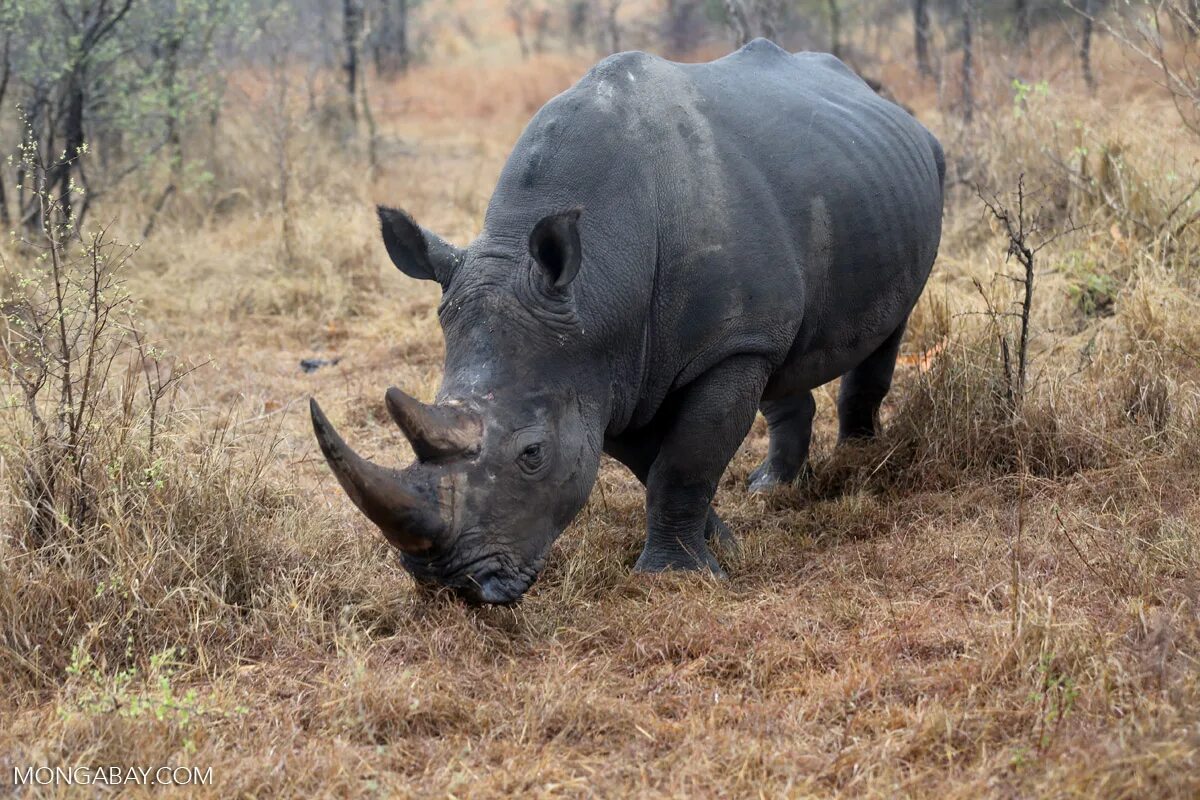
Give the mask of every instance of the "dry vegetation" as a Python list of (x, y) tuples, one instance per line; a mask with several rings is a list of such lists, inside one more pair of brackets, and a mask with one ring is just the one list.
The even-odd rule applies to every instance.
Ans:
[[(886, 64), (880, 77), (943, 139), (952, 162), (943, 253), (916, 315), (879, 442), (834, 451), (833, 386), (820, 390), (812, 478), (790, 492), (750, 497), (741, 487), (767, 446), (761, 419), (727, 473), (716, 502), (743, 544), (726, 558), (730, 580), (630, 575), (644, 530), (643, 491), (621, 466), (606, 461), (589, 505), (558, 543), (544, 576), (518, 608), (476, 608), (417, 594), (382, 540), (342, 495), (315, 449), (304, 400), (317, 393), (342, 431), (383, 462), (404, 463), (408, 447), (383, 412), (382, 389), (393, 382), (428, 398), (438, 383), (442, 343), (434, 311), (438, 289), (396, 275), (376, 239), (371, 202), (392, 201), (459, 243), (473, 235), (505, 155), (532, 110), (587, 69), (585, 60), (549, 56), (506, 67), (425, 66), (374, 90), (382, 169), (369, 183), (361, 150), (340, 146), (315, 123), (290, 130), (290, 246), (282, 246), (273, 144), (251, 115), (227, 119), (224, 192), (168, 216), (123, 272), (148, 337), (168, 350), (154, 360), (180, 373), (153, 450), (147, 448), (140, 370), (119, 360), (100, 407), (99, 486), (85, 521), (36, 542), (28, 537), (27, 430), (10, 407), (2, 451), (6, 532), (0, 544), (0, 759), (7, 783), (13, 765), (191, 764), (214, 768), (210, 796), (511, 795), (1197, 797), (1200, 787), (1200, 229), (1166, 216), (1196, 172), (1200, 141), (1181, 127), (1150, 73), (1106, 39), (1096, 44), (1100, 94), (1088, 97), (1065, 55), (1038, 54), (1047, 87), (1011, 85), (1030, 66), (981, 55), (980, 112), (970, 129), (904, 63)], [(970, 186), (1008, 195), (1022, 173), (1049, 233), (1081, 226), (1038, 253), (1029, 384), (1019, 408), (1008, 401), (1000, 342), (1016, 336), (1008, 309), (1020, 293), (1006, 240)], [(340, 363), (304, 375), (299, 359), (340, 356)], [(271, 87), (248, 74), (241, 91), (264, 97)]]

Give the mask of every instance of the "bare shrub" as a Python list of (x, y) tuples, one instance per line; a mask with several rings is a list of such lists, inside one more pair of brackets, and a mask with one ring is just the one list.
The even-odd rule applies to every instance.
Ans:
[[(237, 623), (242, 611), (262, 601), (261, 587), (272, 580), (277, 567), (270, 543), (256, 529), (296, 506), (268, 480), (267, 469), (273, 458), (273, 440), (236, 435), (227, 419), (211, 434), (184, 434), (195, 425), (177, 407), (178, 390), (189, 373), (147, 342), (123, 282), (123, 272), (135, 247), (114, 242), (106, 229), (79, 233), (45, 178), (48, 166), (31, 159), (26, 168), (40, 194), (41, 237), (17, 243), (5, 261), (2, 338), (5, 393), (2, 460), (4, 537), (0, 541), (0, 668), (18, 689), (54, 685), (79, 651), (107, 670), (120, 670), (132, 659), (173, 646), (193, 654), (217, 640), (228, 650), (243, 636)], [(224, 621), (218, 626), (195, 627), (201, 618)]]
[[(145, 341), (135, 322), (133, 303), (121, 284), (120, 273), (136, 248), (116, 242), (104, 227), (86, 234), (75, 228), (70, 205), (53, 192), (51, 177), (63, 168), (41, 162), (37, 154), (29, 151), (25, 168), (38, 209), (39, 236), (20, 242), (27, 265), (4, 263), (4, 277), (10, 292), (3, 298), (3, 351), (8, 382), (16, 392), (5, 417), (17, 449), (9, 459), (10, 469), (18, 472), (26, 532), (31, 547), (81, 532), (96, 520), (99, 487), (105, 477), (120, 484), (153, 481), (156, 437), (164, 416), (169, 414), (174, 386), (182, 375)], [(139, 459), (131, 463), (124, 458), (134, 436), (142, 436)]]

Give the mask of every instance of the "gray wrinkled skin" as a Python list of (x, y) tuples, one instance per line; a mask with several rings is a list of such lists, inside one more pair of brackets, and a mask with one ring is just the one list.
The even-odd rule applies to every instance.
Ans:
[(452, 247), (401, 213), (381, 208), (385, 245), (402, 272), (443, 284), (439, 315), (446, 339), (445, 376), (436, 401), (479, 415), (484, 435), (476, 453), (410, 467), (402, 480), (440, 487), (437, 509), (448, 531), (430, 547), (401, 557), (419, 581), (454, 587), (471, 599), (495, 603), (515, 601), (534, 582), (552, 542), (584, 505), (596, 477), (602, 450), (626, 464), (647, 487), (647, 539), (638, 570), (720, 569), (707, 541), (730, 535), (710, 506), (718, 481), (761, 407), (771, 430), (769, 456), (751, 477), (751, 490), (766, 489), (795, 480), (807, 457), (813, 410), (812, 389), (843, 376), (838, 408), (841, 439), (873, 435), (905, 325), (935, 260), (941, 229), (943, 158), (938, 142), (907, 112), (879, 97), (834, 56), (788, 53), (761, 39), (715, 62), (685, 66), (638, 52), (612, 55), (538, 112), (517, 142), (490, 201), (481, 235), (464, 250)]

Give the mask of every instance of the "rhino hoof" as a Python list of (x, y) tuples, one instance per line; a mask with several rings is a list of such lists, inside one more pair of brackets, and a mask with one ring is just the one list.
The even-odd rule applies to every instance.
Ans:
[(678, 550), (667, 550), (647, 547), (642, 553), (634, 567), (634, 571), (640, 573), (659, 573), (673, 571), (708, 572), (720, 579), (726, 579), (727, 575), (721, 567), (712, 553), (706, 546), (703, 553), (698, 556), (689, 552)]
[(748, 490), (752, 493), (763, 493), (771, 491), (788, 483), (775, 474), (765, 462), (754, 470), (749, 477), (747, 484)]
[(812, 471), (810, 466), (806, 461), (790, 478), (780, 470), (774, 468), (765, 461), (750, 473), (747, 483), (748, 491), (752, 493), (763, 493), (804, 482), (812, 478)]

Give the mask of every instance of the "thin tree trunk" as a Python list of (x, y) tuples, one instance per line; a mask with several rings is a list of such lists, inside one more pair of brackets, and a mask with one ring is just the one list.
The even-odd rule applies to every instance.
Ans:
[(748, 43), (752, 37), (749, 21), (742, 0), (724, 0), (728, 23), (734, 35), (736, 46), (741, 47)]
[(621, 32), (617, 16), (622, 0), (609, 0), (607, 23), (609, 39), (610, 51), (614, 53), (621, 51), (620, 36)]
[[(111, 34), (132, 8), (134, 0), (125, 0), (119, 8), (111, 8), (105, 3), (85, 4), (86, 11), (77, 24), (63, 3), (59, 5), (59, 14), (73, 27), (78, 26), (78, 39), (75, 45), (76, 54), (65, 74), (66, 86), (62, 97), (65, 104), (63, 111), (64, 122), (65, 160), (56, 170), (56, 175), (50, 181), (46, 189), (52, 190), (55, 177), (58, 181), (61, 212), (65, 221), (69, 220), (78, 226), (82, 223), (91, 202), (90, 196), (85, 192), (81, 206), (75, 211), (71, 195), (72, 173), (79, 175), (81, 189), (87, 187), (86, 173), (80, 163), (85, 143), (84, 121), (88, 80), (87, 66), (91, 56)], [(47, 152), (52, 156), (56, 151), (50, 147)]]
[(540, 54), (545, 52), (545, 38), (548, 32), (550, 20), (550, 13), (548, 9), (541, 9), (534, 15), (534, 30), (533, 51)]
[(973, 0), (960, 0), (962, 20), (962, 43), (963, 51), (961, 79), (962, 83), (962, 110), (964, 121), (969, 124), (973, 121), (974, 111), (973, 76)]
[(357, 103), (358, 89), (359, 51), (362, 22), (362, 8), (359, 0), (343, 0), (343, 39), (345, 51), (344, 69), (347, 103), (351, 120), (357, 124)]
[[(754, 5), (761, 36), (774, 42), (777, 38), (776, 19), (776, 4), (770, 0), (758, 0)], [(837, 0), (829, 0), (830, 4), (835, 4)]]
[(842, 53), (841, 38), (841, 13), (838, 0), (828, 0), (828, 4), (831, 30), (831, 53), (835, 56), (840, 58)]
[(378, 0), (377, 5), (378, 9), (376, 17), (372, 25), (372, 34), (370, 38), (370, 50), (375, 66), (376, 74), (380, 76), (388, 74), (392, 71), (390, 62), (391, 56), (390, 49), (392, 45), (393, 25), (390, 0)]
[(1095, 5), (1094, 0), (1084, 0), (1083, 7), (1083, 28), (1079, 52), (1083, 77), (1089, 92), (1094, 94), (1096, 90), (1096, 83), (1091, 64), (1091, 46), (1094, 24), (1094, 15)]
[(1015, 0), (1014, 6), (1015, 28), (1015, 35), (1018, 43), (1023, 47), (1027, 47), (1029, 43), (1031, 29), (1030, 10), (1028, 0)]
[[(11, 32), (6, 34), (4, 43), (2, 75), (0, 75), (0, 108), (4, 108), (4, 102), (11, 73), (10, 49), (11, 41)], [(11, 226), (11, 217), (8, 206), (5, 188), (8, 182), (7, 178), (0, 169), (0, 224), (6, 232)]]
[(367, 148), (369, 175), (370, 180), (373, 181), (377, 178), (379, 170), (378, 155), (378, 135), (376, 121), (371, 107), (367, 81), (365, 74), (360, 82), (361, 94), (361, 102), (368, 135)]
[(688, 48), (687, 33), (689, 14), (693, 6), (683, 0), (666, 0), (664, 34), (669, 55), (674, 56), (682, 55)]
[(523, 59), (528, 59), (530, 55), (530, 50), (525, 32), (525, 13), (527, 6), (526, 0), (509, 0), (506, 10), (513, 27), (514, 32)]
[(378, 0), (378, 20), (372, 25), (371, 42), (371, 52), (377, 74), (381, 76), (390, 76), (406, 71), (408, 64), (407, 23), (408, 9), (408, 0)]
[(927, 0), (914, 0), (913, 5), (915, 55), (919, 74), (924, 77), (933, 77), (933, 72), (929, 57), (930, 18)]
[(578, 48), (581, 44), (586, 42), (588, 23), (590, 15), (590, 6), (587, 0), (570, 0), (567, 5), (567, 39), (571, 50)]
[(276, 187), (280, 226), (280, 237), (285, 265), (295, 264), (295, 252), (293, 244), (294, 232), (291, 210), (292, 163), (290, 149), (294, 131), (290, 108), (290, 79), (286, 68), (291, 55), (291, 43), (285, 39), (278, 50), (282, 51), (268, 53), (271, 82), (271, 105), (268, 114), (264, 115), (268, 133), (275, 151)]
[(72, 174), (78, 171), (78, 163), (85, 145), (84, 128), (84, 108), (85, 102), (84, 77), (77, 69), (68, 80), (68, 86), (65, 98), (65, 159), (56, 168), (56, 175), (50, 180), (50, 189), (57, 179), (59, 190), (59, 201), (64, 221), (71, 220), (76, 224), (82, 223), (82, 219), (72, 220), (73, 205), (72, 190)]
[(143, 240), (148, 239), (154, 230), (159, 216), (182, 182), (184, 156), (180, 128), (180, 118), (181, 112), (179, 100), (178, 71), (179, 54), (182, 47), (182, 40), (177, 36), (172, 36), (166, 43), (162, 55), (164, 66), (164, 90), (166, 97), (166, 145), (170, 163), (170, 178), (154, 207), (143, 229)]
[(399, 72), (406, 72), (409, 65), (408, 24), (409, 4), (408, 0), (397, 0), (396, 31), (394, 43), (396, 55), (396, 65)]

